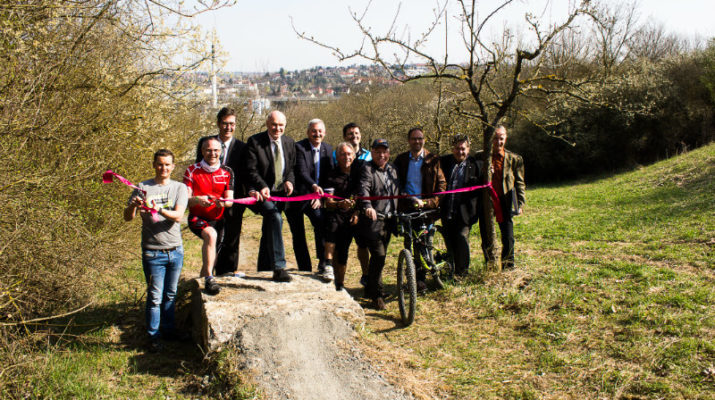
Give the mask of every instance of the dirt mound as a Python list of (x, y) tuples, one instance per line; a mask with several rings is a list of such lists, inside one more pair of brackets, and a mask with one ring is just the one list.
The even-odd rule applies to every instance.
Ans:
[(295, 274), (291, 283), (276, 283), (271, 281), (269, 273), (254, 273), (245, 278), (218, 278), (223, 290), (216, 296), (208, 296), (202, 292), (202, 281), (198, 279), (194, 296), (194, 321), (202, 321), (195, 332), (209, 352), (223, 348), (230, 341), (234, 343), (245, 368), (249, 371), (266, 397), (271, 399), (412, 399), (410, 395), (386, 382), (361, 353), (356, 344), (355, 326), (361, 326), (364, 321), (364, 313), (358, 304), (344, 291), (337, 292), (331, 284), (326, 284), (308, 274)]

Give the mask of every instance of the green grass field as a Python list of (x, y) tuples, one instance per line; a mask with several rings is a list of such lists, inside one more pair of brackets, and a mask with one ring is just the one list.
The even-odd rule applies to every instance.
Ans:
[[(482, 272), (477, 231), (472, 233), (472, 271), (468, 279), (419, 298), (416, 322), (408, 328), (401, 327), (394, 298), (383, 312), (368, 311), (362, 346), (391, 381), (399, 382), (421, 398), (500, 399), (715, 399), (715, 144), (629, 173), (552, 187), (528, 188), (525, 215), (516, 218), (517, 270), (499, 274)], [(46, 351), (31, 355), (2, 374), (17, 374), (19, 380), (0, 394), (37, 398), (196, 398), (201, 393), (219, 399), (220, 377), (233, 376), (228, 363), (203, 361), (201, 352), (192, 345), (172, 345), (162, 358), (145, 354), (142, 345), (142, 277), (138, 260), (110, 277), (116, 290), (107, 291), (90, 311), (74, 316), (72, 329), (56, 328), (51, 340), (37, 345)], [(187, 269), (195, 275), (201, 254), (196, 242), (187, 231)], [(347, 286), (355, 296), (360, 295), (358, 263), (350, 261)], [(393, 281), (399, 240), (393, 240), (385, 276), (388, 285)], [(245, 226), (258, 227), (257, 217)]]

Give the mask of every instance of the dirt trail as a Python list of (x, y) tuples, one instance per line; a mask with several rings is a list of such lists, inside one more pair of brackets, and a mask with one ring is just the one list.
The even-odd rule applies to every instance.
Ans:
[(327, 312), (288, 316), (276, 315), (256, 320), (246, 326), (239, 337), (238, 346), (245, 356), (246, 367), (253, 372), (256, 380), (268, 398), (273, 399), (411, 399), (412, 397), (393, 387), (382, 378), (363, 357), (353, 341), (353, 330), (343, 321)]

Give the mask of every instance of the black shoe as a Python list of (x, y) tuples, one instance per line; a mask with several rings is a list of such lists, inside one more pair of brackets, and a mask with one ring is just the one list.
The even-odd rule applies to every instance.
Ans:
[(424, 281), (418, 280), (417, 283), (417, 292), (419, 293), (423, 293), (427, 292), (427, 285)]
[(147, 349), (150, 353), (157, 353), (162, 351), (163, 347), (163, 346), (158, 336), (156, 336), (150, 338), (149, 343)]
[(386, 308), (385, 302), (383, 298), (384, 297), (378, 297), (374, 299), (372, 305), (374, 309), (379, 310), (385, 310)]
[(278, 269), (280, 270), (275, 270), (273, 274), (273, 281), (278, 282), (290, 282), (292, 279), (291, 275), (284, 269)]
[(509, 262), (502, 264), (502, 270), (505, 271), (514, 270), (515, 268), (515, 264), (512, 262)]
[(336, 291), (340, 291), (344, 290), (344, 285), (342, 284), (338, 284), (336, 283), (335, 285)]
[(365, 275), (362, 275), (360, 279), (360, 283), (363, 287), (367, 287), (368, 279), (369, 278)]
[(219, 293), (221, 289), (216, 280), (212, 277), (213, 278), (205, 279), (205, 289), (208, 295), (215, 295)]

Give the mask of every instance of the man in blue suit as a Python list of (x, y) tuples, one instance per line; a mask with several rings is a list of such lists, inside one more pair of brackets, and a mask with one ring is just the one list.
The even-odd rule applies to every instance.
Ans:
[[(332, 146), (322, 142), (325, 136), (325, 123), (319, 119), (313, 119), (308, 123), (307, 138), (297, 142), (295, 146), (296, 154), (295, 176), (296, 184), (295, 196), (312, 193), (323, 193), (321, 182), (326, 178), (331, 167)], [(313, 227), (316, 246), (317, 257), (319, 261), (319, 272), (326, 281), (334, 280), (332, 266), (327, 271), (324, 267), (324, 248), (323, 223), (320, 199), (311, 201), (293, 202), (286, 206), (286, 215), (292, 235), (294, 251), (299, 270), (304, 271), (312, 271), (312, 263), (306, 241), (304, 219), (303, 215), (307, 215)]]

